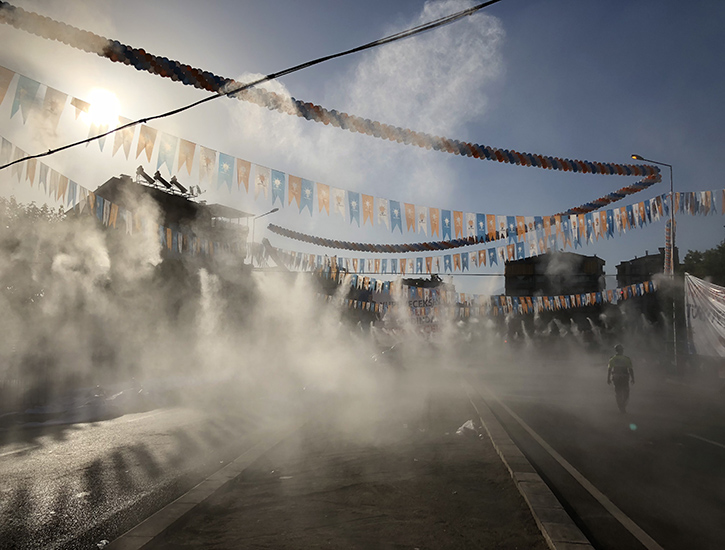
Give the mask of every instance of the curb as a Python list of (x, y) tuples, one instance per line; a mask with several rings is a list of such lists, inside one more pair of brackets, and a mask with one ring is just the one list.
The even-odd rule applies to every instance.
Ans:
[[(517, 488), (528, 505), (532, 515), (546, 542), (551, 550), (595, 550), (590, 542), (577, 526), (558, 500), (494, 415), (483, 396), (469, 383), (465, 382), (464, 389), (482, 424), (494, 448), (509, 472)], [(480, 398), (481, 408), (477, 407), (469, 390), (475, 392)]]

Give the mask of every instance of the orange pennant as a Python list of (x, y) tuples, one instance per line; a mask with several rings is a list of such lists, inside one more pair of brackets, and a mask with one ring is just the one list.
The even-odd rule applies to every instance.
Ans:
[(455, 238), (462, 238), (463, 234), (463, 213), (459, 211), (453, 211), (454, 223), (454, 230)]
[(329, 185), (317, 183), (318, 197), (318, 206), (319, 212), (322, 212), (324, 207), (324, 209), (329, 216), (330, 194)]
[(429, 208), (429, 214), (431, 230), (431, 237), (434, 235), (440, 237), (440, 212), (438, 208)]
[(8, 88), (15, 74), (14, 72), (10, 70), (0, 66), (0, 104), (3, 101)]
[(362, 196), (363, 210), (363, 226), (368, 219), (371, 225), (374, 225), (373, 222), (374, 200), (372, 196), (363, 194)]
[(141, 152), (145, 152), (148, 160), (150, 162), (157, 134), (157, 130), (146, 125), (142, 125), (140, 129), (138, 141), (136, 158), (138, 158)]
[(301, 178), (297, 176), (289, 175), (288, 180), (288, 188), (289, 204), (291, 204), (293, 200), (296, 200), (298, 208), (300, 208), (301, 202)]
[(240, 191), (243, 183), (246, 192), (248, 192), (249, 179), (251, 170), (251, 162), (237, 158), (236, 160), (237, 170), (237, 184)]
[(495, 215), (486, 215), (487, 231), (487, 235), (489, 240), (496, 240), (496, 222)]
[(196, 144), (192, 142), (182, 139), (180, 139), (179, 146), (179, 157), (177, 170), (181, 170), (182, 166), (186, 165), (187, 171), (190, 176), (195, 152)]
[(404, 205), (405, 207), (406, 222), (407, 230), (415, 232), (415, 209), (414, 205), (405, 203)]

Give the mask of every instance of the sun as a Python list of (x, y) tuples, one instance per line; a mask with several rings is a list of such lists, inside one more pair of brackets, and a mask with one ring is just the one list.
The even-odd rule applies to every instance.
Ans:
[(117, 126), (120, 107), (120, 102), (115, 94), (108, 90), (100, 88), (94, 88), (89, 95), (89, 100), (90, 106), (88, 114), (89, 122), (96, 125), (112, 127)]

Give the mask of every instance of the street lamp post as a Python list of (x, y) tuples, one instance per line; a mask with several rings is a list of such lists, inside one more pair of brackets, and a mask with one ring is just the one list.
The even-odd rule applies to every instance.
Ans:
[(273, 209), (265, 213), (258, 215), (253, 218), (252, 229), (252, 254), (251, 263), (253, 266), (253, 258), (254, 250), (253, 250), (255, 242), (255, 234), (256, 220), (263, 217), (276, 212), (280, 209), (278, 208), (273, 208)]
[[(668, 167), (670, 172), (670, 251), (670, 277), (672, 282), (674, 282), (675, 248), (675, 209), (673, 177), (673, 170), (672, 165), (665, 163), (648, 159), (636, 154), (630, 155), (634, 159)], [(677, 353), (676, 334), (675, 298), (674, 283), (672, 286), (672, 316), (673, 338), (673, 364), (676, 374), (678, 369)]]

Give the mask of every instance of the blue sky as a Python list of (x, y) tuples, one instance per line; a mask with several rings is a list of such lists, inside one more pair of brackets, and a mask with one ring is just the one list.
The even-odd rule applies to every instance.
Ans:
[[(399, 126), (492, 146), (566, 158), (628, 163), (632, 152), (673, 165), (676, 191), (725, 189), (720, 169), (723, 146), (725, 79), (720, 70), (725, 51), (725, 4), (713, 2), (554, 0), (540, 1), (504, 0), (473, 17), (407, 41), (327, 63), (284, 78), (268, 87), (303, 100)], [(547, 215), (590, 200), (635, 182), (637, 178), (561, 173), (459, 157), (377, 140), (224, 98), (152, 125), (160, 130), (252, 162), (348, 190), (433, 207), (494, 214)], [(186, 2), (46, 2), (17, 0), (16, 5), (172, 59), (233, 78), (276, 71), (319, 56), (346, 49), (469, 5), (462, 2)], [(4, 26), (0, 26), (0, 65), (85, 100), (94, 87), (114, 90), (120, 102), (120, 114), (132, 118), (150, 115), (204, 97), (206, 93)], [(49, 157), (46, 163), (91, 189), (117, 173), (133, 174), (139, 159), (124, 159), (92, 145)], [(360, 242), (411, 242), (421, 238), (296, 213), (287, 206), (269, 220), (298, 231)], [(0, 107), (0, 133), (27, 151), (38, 151), (88, 134), (72, 117), (62, 120), (54, 137), (10, 114), (11, 96)], [(603, 257), (609, 274), (619, 262), (664, 246), (663, 222), (609, 241), (599, 241), (580, 250)], [(679, 217), (677, 241), (681, 251), (710, 248), (724, 239), (723, 217)], [(210, 185), (204, 199), (260, 213), (272, 206)], [(0, 193), (38, 202), (44, 198), (0, 173)], [(486, 293), (501, 283), (490, 277), (467, 277), (454, 280), (462, 291)], [(663, 183), (635, 196), (640, 201), (670, 190), (666, 169)], [(273, 244), (292, 250), (319, 251), (272, 235)], [(181, 182), (197, 182), (185, 172), (178, 174)], [(157, 164), (143, 161), (150, 172)]]

